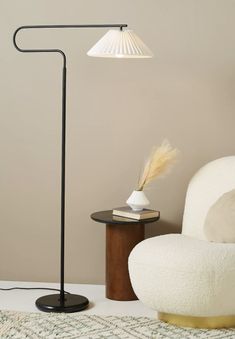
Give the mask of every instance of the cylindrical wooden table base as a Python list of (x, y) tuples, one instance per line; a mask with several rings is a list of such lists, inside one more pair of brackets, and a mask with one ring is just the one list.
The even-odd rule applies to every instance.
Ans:
[(144, 239), (144, 228), (145, 228), (143, 223), (139, 224), (115, 224), (117, 225), (109, 224), (106, 225), (106, 297), (113, 300), (125, 301), (132, 300), (136, 300), (137, 298), (132, 288), (129, 275), (128, 268), (128, 258), (131, 251), (136, 245)]

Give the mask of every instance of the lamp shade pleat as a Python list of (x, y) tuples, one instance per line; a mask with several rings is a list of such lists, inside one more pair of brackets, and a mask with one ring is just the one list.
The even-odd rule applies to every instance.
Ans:
[(149, 58), (153, 57), (153, 53), (151, 51), (135, 33), (131, 30), (109, 30), (87, 53), (88, 56), (99, 57), (125, 58)]

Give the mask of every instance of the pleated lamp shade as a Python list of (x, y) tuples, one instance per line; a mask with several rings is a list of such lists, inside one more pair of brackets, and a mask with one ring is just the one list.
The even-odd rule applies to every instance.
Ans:
[(153, 53), (151, 51), (135, 33), (131, 30), (109, 30), (87, 53), (88, 56), (97, 57), (125, 58), (149, 58), (153, 57)]

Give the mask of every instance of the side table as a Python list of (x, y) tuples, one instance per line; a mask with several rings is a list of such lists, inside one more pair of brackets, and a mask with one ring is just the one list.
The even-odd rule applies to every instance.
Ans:
[(137, 220), (112, 216), (112, 210), (108, 210), (106, 211), (102, 211), (91, 214), (92, 219), (98, 222), (106, 224), (106, 297), (113, 300), (124, 301), (136, 300), (137, 298), (132, 288), (128, 270), (128, 258), (130, 253), (135, 246), (144, 239), (145, 228), (145, 224), (155, 222), (160, 219), (159, 217), (142, 220)]

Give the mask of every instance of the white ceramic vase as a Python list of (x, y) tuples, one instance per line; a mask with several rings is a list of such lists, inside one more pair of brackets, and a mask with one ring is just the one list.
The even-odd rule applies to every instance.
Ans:
[(138, 191), (134, 190), (126, 202), (132, 209), (134, 211), (141, 211), (149, 205), (150, 203), (145, 194), (143, 191)]

